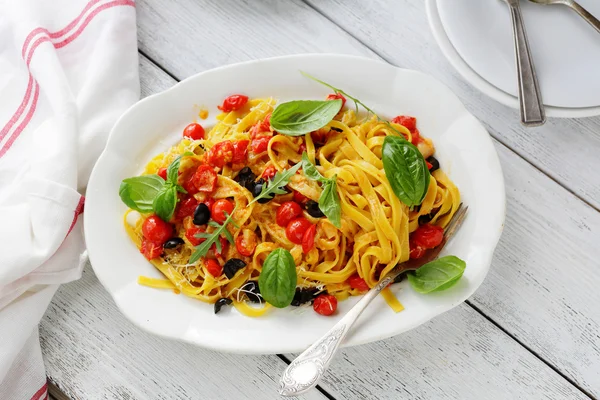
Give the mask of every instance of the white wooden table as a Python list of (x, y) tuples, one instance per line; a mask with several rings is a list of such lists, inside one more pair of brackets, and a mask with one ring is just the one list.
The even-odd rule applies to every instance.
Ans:
[[(342, 350), (318, 388), (303, 399), (600, 399), (600, 123), (600, 118), (550, 120), (542, 128), (524, 129), (518, 122), (518, 112), (501, 105), (475, 91), (448, 64), (430, 33), (422, 1), (410, 0), (251, 0), (138, 0), (140, 71), (143, 96), (159, 92), (198, 72), (226, 64), (258, 58), (305, 52), (332, 52), (360, 55), (384, 60), (397, 66), (425, 71), (448, 85), (486, 126), (494, 138), (505, 175), (507, 202), (506, 226), (487, 279), (474, 296), (464, 304), (409, 333), (372, 344)], [(81, 280), (62, 286), (42, 321), (40, 331), (49, 380), (72, 399), (278, 399), (277, 380), (293, 354), (260, 357), (223, 354), (148, 335), (124, 319), (88, 265)]]

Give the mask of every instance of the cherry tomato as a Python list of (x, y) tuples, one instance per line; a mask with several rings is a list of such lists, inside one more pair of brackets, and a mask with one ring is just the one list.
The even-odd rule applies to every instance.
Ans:
[(183, 137), (188, 138), (193, 140), (197, 140), (204, 139), (205, 135), (205, 131), (203, 127), (199, 124), (195, 123), (192, 123), (187, 126), (186, 127), (183, 132)]
[(144, 239), (141, 244), (140, 251), (149, 261), (162, 255), (163, 249), (161, 245), (154, 243), (147, 239)]
[(351, 287), (351, 288), (356, 289), (360, 291), (365, 291), (369, 290), (369, 286), (367, 285), (366, 281), (357, 274), (353, 274), (348, 280), (348, 282)]
[(238, 236), (235, 242), (237, 251), (242, 255), (247, 257), (252, 256), (256, 248), (258, 241), (257, 236), (255, 232), (249, 229), (244, 229)]
[(294, 201), (300, 204), (304, 204), (310, 199), (299, 192), (298, 191), (294, 191), (293, 198)]
[(286, 228), (286, 237), (293, 243), (298, 244), (302, 244), (303, 237), (305, 233), (310, 227), (312, 225), (307, 219), (303, 217), (299, 217), (294, 219), (289, 222)]
[(216, 260), (212, 259), (206, 259), (204, 263), (206, 271), (209, 273), (214, 277), (217, 277), (223, 274), (223, 268)]
[(218, 143), (213, 146), (209, 151), (206, 156), (206, 160), (209, 165), (218, 167), (223, 168), (225, 164), (230, 163), (233, 159), (233, 145), (231, 141), (227, 140)]
[(224, 223), (227, 217), (224, 213), (231, 214), (234, 208), (234, 206), (232, 202), (226, 199), (219, 199), (212, 205), (211, 210), (211, 215), (212, 219), (221, 224)]
[(260, 125), (260, 131), (263, 132), (270, 132), (271, 124), (270, 126), (271, 113), (269, 113), (264, 119)]
[(338, 93), (334, 93), (336, 94), (329, 94), (326, 98), (326, 100), (335, 100), (339, 99), (342, 100), (342, 108), (344, 107), (346, 102), (346, 99), (342, 94)]
[(276, 167), (275, 167), (271, 165), (266, 168), (263, 173), (262, 176), (265, 180), (269, 180), (274, 177), (277, 171)]
[(248, 101), (248, 96), (236, 94), (237, 95), (232, 95), (224, 99), (222, 106), (218, 106), (218, 109), (224, 112), (229, 112), (237, 110), (244, 106)]
[(314, 240), (316, 232), (316, 225), (311, 225), (306, 231), (303, 236), (302, 243), (302, 249), (305, 254), (309, 252), (314, 246)]
[(186, 237), (193, 246), (197, 246), (206, 240), (206, 239), (202, 238), (198, 238), (194, 235), (205, 232), (205, 228), (196, 226), (192, 226), (188, 228), (187, 228), (185, 232)]
[(313, 142), (313, 143), (320, 144), (324, 144), (327, 140), (327, 136), (328, 132), (327, 132), (323, 129), (318, 129), (320, 130), (312, 131), (311, 134), (311, 138)]
[(160, 168), (157, 173), (162, 179), (166, 180), (167, 178), (167, 169), (165, 168)]
[(432, 170), (431, 169), (433, 166), (430, 162), (426, 161), (426, 163), (428, 170)]
[(256, 136), (252, 141), (251, 145), (252, 151), (252, 152), (256, 154), (261, 153), (267, 150), (268, 148), (269, 141), (271, 140), (271, 136)]
[(207, 198), (203, 203), (210, 209), (208, 210), (212, 210), (212, 207), (215, 202), (216, 201), (212, 198)]
[(188, 196), (178, 203), (174, 216), (175, 216), (175, 220), (181, 220), (186, 217), (193, 215), (194, 212), (199, 202), (192, 196)]
[(157, 216), (153, 215), (146, 219), (143, 223), (142, 227), (142, 231), (145, 238), (154, 243), (158, 245), (161, 245), (169, 239), (173, 234), (173, 227), (168, 223), (164, 221)]
[(434, 225), (428, 224), (419, 226), (411, 235), (411, 238), (414, 242), (416, 246), (419, 246), (428, 249), (433, 248), (437, 246), (442, 242), (443, 238), (444, 232), (443, 228)]
[(427, 249), (424, 248), (415, 244), (413, 240), (409, 240), (410, 252), (410, 258), (413, 259), (418, 259), (424, 256), (426, 252)]
[(420, 133), (418, 129), (414, 128), (416, 129), (413, 131), (411, 131), (412, 135), (411, 142), (412, 144), (416, 145), (422, 141), (422, 138), (420, 137)]
[(250, 141), (248, 140), (238, 140), (234, 141), (232, 145), (233, 149), (232, 163), (237, 164), (241, 163), (245, 163), (248, 150), (248, 145), (249, 147)]
[(276, 223), (282, 227), (286, 227), (291, 220), (297, 217), (302, 214), (302, 210), (301, 206), (297, 203), (293, 201), (287, 201), (279, 206), (276, 212)]
[(298, 152), (299, 154), (303, 154), (306, 150), (307, 148), (305, 143), (301, 143), (299, 146)]
[(217, 175), (213, 168), (207, 165), (200, 165), (192, 176), (189, 181), (189, 185), (195, 188), (195, 193), (200, 192), (207, 193), (211, 193), (215, 190), (217, 185), (218, 179)]
[(321, 294), (314, 300), (313, 307), (314, 311), (322, 315), (327, 316), (332, 315), (336, 311), (337, 307), (337, 299), (333, 295), (325, 294)]
[(416, 125), (417, 123), (416, 118), (409, 116), (397, 116), (393, 118), (391, 122), (394, 123), (401, 125), (407, 128), (411, 133), (416, 129)]

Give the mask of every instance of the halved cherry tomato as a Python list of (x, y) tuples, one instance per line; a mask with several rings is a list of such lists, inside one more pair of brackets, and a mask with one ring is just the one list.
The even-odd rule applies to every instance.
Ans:
[(225, 98), (222, 105), (217, 108), (224, 112), (229, 112), (237, 110), (244, 106), (248, 101), (248, 96), (236, 94), (237, 95), (232, 95)]
[(163, 249), (161, 245), (154, 243), (147, 239), (144, 239), (141, 244), (140, 251), (149, 261), (162, 255)]
[(224, 223), (227, 217), (224, 213), (231, 214), (234, 208), (234, 206), (232, 202), (226, 199), (220, 199), (215, 202), (211, 208), (211, 215), (212, 219), (221, 224)]
[(233, 141), (232, 145), (233, 149), (232, 163), (236, 164), (241, 163), (245, 163), (248, 150), (248, 147), (251, 141), (247, 140), (236, 140), (238, 141)]
[(294, 191), (293, 198), (294, 201), (300, 204), (304, 204), (310, 199), (301, 193), (297, 191)]
[(305, 143), (304, 142), (299, 145), (298, 153), (301, 154), (303, 154), (306, 150), (307, 148)]
[(215, 190), (217, 185), (218, 179), (217, 175), (215, 171), (211, 166), (205, 165), (200, 165), (192, 176), (189, 181), (189, 185), (194, 186), (196, 192), (211, 193)]
[(412, 144), (415, 145), (419, 144), (422, 140), (421, 136), (420, 138), (420, 133), (418, 129), (416, 127), (414, 131), (411, 131), (412, 136), (411, 141)]
[(346, 99), (342, 94), (338, 93), (334, 93), (336, 94), (329, 94), (326, 98), (326, 100), (335, 100), (339, 99), (342, 100), (342, 108), (344, 107), (346, 102)]
[(169, 239), (173, 234), (173, 229), (172, 225), (164, 221), (156, 215), (152, 215), (143, 222), (142, 229), (143, 234), (146, 239), (158, 245), (161, 245)]
[(410, 253), (409, 257), (412, 259), (418, 259), (424, 256), (426, 252), (427, 249), (424, 248), (415, 244), (413, 240), (410, 240), (409, 243), (410, 249)]
[(314, 240), (316, 232), (316, 225), (311, 225), (306, 231), (303, 236), (302, 243), (302, 249), (305, 254), (309, 252), (314, 246)]
[(167, 169), (165, 168), (160, 168), (157, 173), (162, 179), (166, 180), (167, 178)]
[(332, 315), (336, 311), (337, 307), (337, 299), (333, 295), (325, 294), (321, 294), (314, 300), (313, 307), (314, 311), (322, 315), (327, 316)]
[(434, 225), (428, 224), (419, 226), (411, 235), (411, 238), (414, 242), (416, 246), (425, 247), (423, 248), (429, 249), (433, 248), (437, 246), (442, 242), (443, 238), (444, 232), (443, 228)]
[(365, 291), (369, 290), (369, 286), (367, 285), (366, 281), (357, 274), (353, 274), (348, 280), (348, 282), (351, 288), (356, 289), (360, 291)]
[(310, 227), (312, 225), (307, 219), (303, 217), (299, 217), (294, 219), (289, 222), (286, 228), (286, 237), (293, 243), (298, 244), (302, 244), (303, 237), (305, 233)]
[(206, 161), (209, 165), (217, 167), (222, 168), (228, 163), (232, 162), (233, 158), (233, 145), (230, 140), (226, 140), (216, 144), (210, 149), (206, 155)]
[(215, 201), (213, 198), (207, 198), (203, 203), (210, 209), (208, 210), (212, 210), (212, 206), (214, 205)]
[(183, 134), (184, 137), (189, 139), (196, 140), (204, 139), (205, 133), (205, 131), (203, 127), (199, 124), (195, 123), (191, 123), (184, 129)]
[(396, 123), (397, 124), (402, 125), (407, 128), (411, 132), (415, 130), (416, 128), (417, 121), (415, 117), (407, 116), (395, 116), (391, 121), (392, 123)]
[(261, 176), (266, 180), (269, 180), (274, 177), (277, 171), (276, 167), (275, 167), (271, 165), (266, 168)]
[(258, 241), (257, 236), (255, 232), (249, 229), (244, 229), (237, 237), (235, 242), (237, 251), (242, 255), (247, 257), (252, 256), (256, 248)]
[(187, 228), (185, 232), (186, 237), (193, 246), (197, 246), (199, 245), (207, 239), (201, 238), (197, 238), (196, 236), (197, 234), (205, 232), (205, 228), (196, 226), (192, 226), (188, 228)]
[(174, 214), (176, 220), (180, 220), (184, 218), (193, 214), (199, 202), (192, 196), (188, 196), (178, 203), (176, 210)]
[(302, 210), (301, 206), (297, 203), (293, 201), (287, 201), (279, 206), (276, 212), (276, 223), (282, 227), (286, 227), (291, 220), (302, 214)]
[(270, 132), (271, 127), (270, 122), (271, 117), (271, 113), (268, 113), (262, 122), (260, 126), (260, 131), (263, 132)]
[(256, 136), (252, 141), (251, 145), (252, 151), (252, 152), (256, 154), (261, 153), (267, 150), (268, 148), (269, 141), (271, 140), (271, 136)]
[(208, 273), (210, 273), (213, 277), (217, 277), (223, 274), (223, 268), (216, 260), (212, 259), (206, 259), (204, 263), (206, 269)]
[(430, 162), (426, 161), (426, 164), (429, 171), (433, 166)]

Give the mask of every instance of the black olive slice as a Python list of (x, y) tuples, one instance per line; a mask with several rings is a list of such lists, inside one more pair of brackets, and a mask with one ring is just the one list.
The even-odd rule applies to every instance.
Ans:
[(163, 244), (163, 248), (166, 249), (173, 249), (185, 243), (183, 239), (179, 237), (175, 237), (168, 240)]
[(214, 313), (217, 314), (221, 309), (224, 306), (232, 304), (232, 300), (227, 298), (222, 298), (218, 300), (217, 300), (214, 305)]
[(246, 264), (243, 260), (235, 258), (234, 258), (227, 260), (223, 268), (223, 270), (225, 274), (228, 279), (232, 279), (235, 275), (237, 271), (245, 267), (247, 265)]

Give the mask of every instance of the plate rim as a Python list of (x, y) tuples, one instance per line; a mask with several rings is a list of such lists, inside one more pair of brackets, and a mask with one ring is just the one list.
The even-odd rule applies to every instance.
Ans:
[[(352, 55), (331, 53), (307, 53), (265, 58), (246, 61), (222, 66), (197, 73), (160, 92), (151, 95), (137, 102), (121, 115), (111, 130), (105, 147), (93, 168), (90, 178), (90, 182), (94, 182), (94, 177), (97, 172), (97, 167), (105, 157), (109, 156), (114, 133), (124, 118), (135, 109), (162, 96), (169, 96), (182, 85), (205, 74), (246, 65), (277, 60), (304, 58), (329, 58), (333, 57), (381, 64), (388, 68), (393, 68), (408, 73), (421, 75), (435, 82), (452, 96), (462, 112), (476, 122), (486, 134), (485, 138), (493, 148), (492, 156), (497, 165), (500, 178), (498, 182), (499, 187), (498, 200), (503, 209), (499, 219), (500, 227), (495, 233), (490, 235), (493, 244), (486, 257), (482, 258), (482, 262), (485, 266), (485, 272), (481, 280), (469, 295), (456, 302), (449, 302), (438, 308), (439, 312), (425, 318), (400, 332), (390, 335), (386, 333), (373, 335), (362, 340), (352, 339), (346, 341), (342, 346), (347, 347), (368, 343), (392, 337), (415, 328), (461, 304), (477, 290), (489, 272), (494, 252), (497, 246), (504, 227), (506, 216), (506, 194), (502, 168), (497, 152), (493, 146), (493, 140), (483, 125), (464, 105), (458, 96), (446, 85), (433, 76), (420, 71), (401, 68), (382, 61), (366, 57)], [(106, 281), (97, 272), (91, 261), (92, 256), (90, 251), (90, 262), (99, 281), (113, 299), (119, 310), (131, 322), (144, 331), (154, 335), (187, 343), (217, 351), (240, 354), (269, 354), (286, 353), (302, 351), (305, 347), (297, 344), (288, 344), (278, 343), (276, 349), (240, 347), (226, 345), (216, 342), (200, 342), (183, 334), (177, 335), (153, 329), (151, 325), (143, 323), (133, 315), (133, 310), (122, 306), (117, 293), (107, 289)], [(91, 237), (86, 233), (90, 228), (88, 213), (84, 213), (84, 237)]]
[[(518, 98), (508, 93), (492, 84), (472, 69), (455, 48), (448, 36), (442, 23), (437, 4), (437, 0), (426, 0), (426, 13), (433, 36), (446, 59), (463, 78), (476, 89), (502, 104), (514, 109), (519, 109), (519, 103)], [(562, 118), (579, 118), (592, 117), (600, 115), (600, 105), (588, 107), (575, 107), (573, 108), (544, 105), (547, 117)]]

